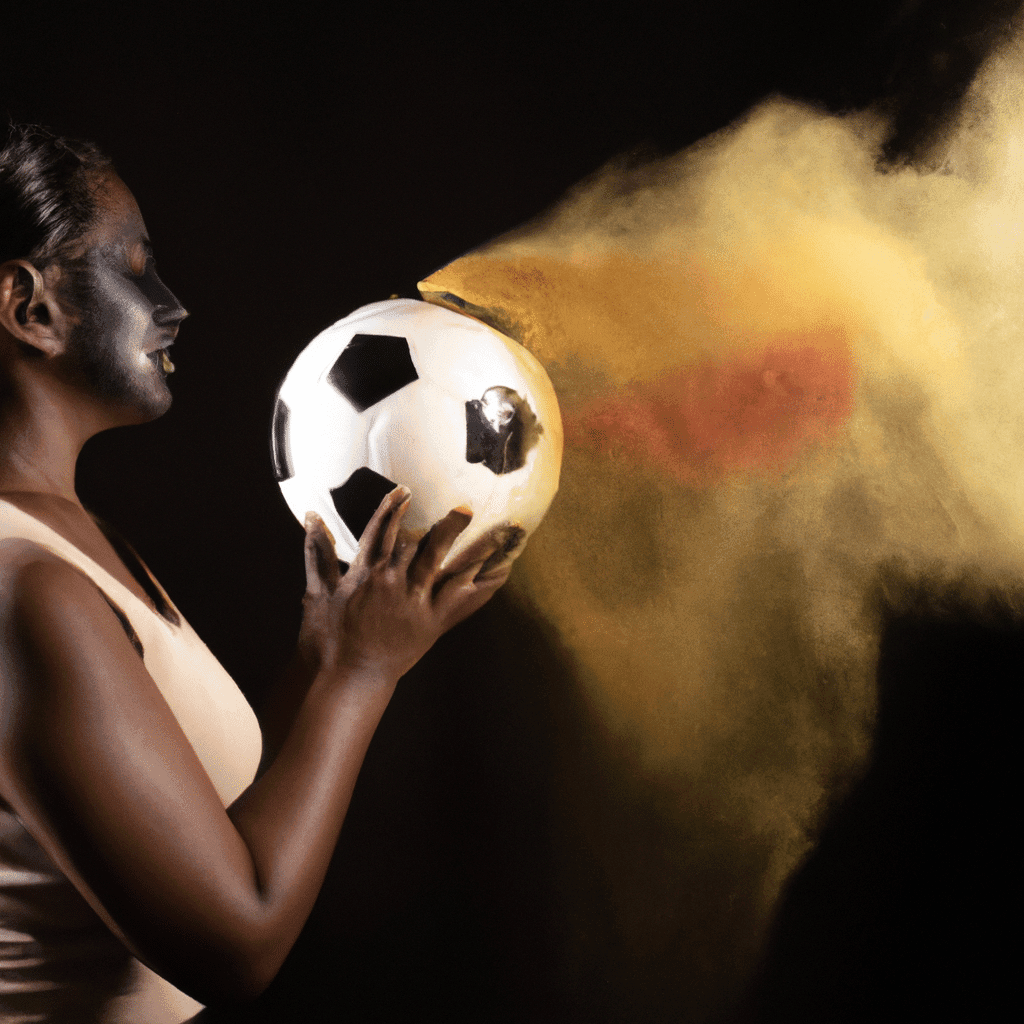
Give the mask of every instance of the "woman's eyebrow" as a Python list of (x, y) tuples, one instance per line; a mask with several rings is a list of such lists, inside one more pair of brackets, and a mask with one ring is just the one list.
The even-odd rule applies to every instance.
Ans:
[[(124, 253), (127, 254), (133, 251), (135, 247), (134, 244), (126, 240), (121, 239), (109, 242), (97, 247), (97, 251), (104, 256), (110, 256)], [(154, 258), (154, 252), (152, 244), (149, 238), (144, 236), (138, 244), (141, 245), (144, 254), (149, 258)]]

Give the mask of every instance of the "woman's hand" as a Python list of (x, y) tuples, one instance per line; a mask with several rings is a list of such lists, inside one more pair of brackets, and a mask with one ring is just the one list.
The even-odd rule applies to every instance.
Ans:
[(307, 586), (299, 645), (301, 656), (313, 672), (322, 671), (348, 679), (361, 678), (390, 687), (418, 661), (442, 634), (482, 606), (507, 579), (511, 566), (509, 555), (521, 544), (522, 531), (515, 528), (497, 529), (466, 550), (454, 565), (441, 572), (441, 566), (454, 541), (470, 522), (471, 514), (455, 509), (426, 533), (403, 530), (401, 525), (410, 501), (409, 489), (400, 486), (385, 497), (362, 535), (356, 558), (344, 573), (336, 557), (331, 536), (322, 520), (313, 514), (307, 517), (305, 551)]

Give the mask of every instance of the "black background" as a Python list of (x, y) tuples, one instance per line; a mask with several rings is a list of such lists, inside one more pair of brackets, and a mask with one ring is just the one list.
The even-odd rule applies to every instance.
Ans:
[[(908, 161), (923, 153), (1017, 2), (998, 0), (820, 3), (686, 0), (673, 5), (564, 5), (279, 5), (263, 12), (229, 5), (8, 5), (1, 16), (0, 111), (101, 143), (137, 197), (154, 241), (161, 275), (192, 312), (175, 348), (174, 409), (158, 423), (102, 436), (88, 446), (80, 468), (82, 498), (125, 530), (199, 632), (255, 702), (291, 649), (302, 588), (301, 534), (272, 480), (268, 438), (274, 391), (294, 357), (313, 334), (358, 306), (396, 293), (413, 297), (415, 282), (469, 249), (537, 214), (577, 181), (620, 152), (670, 153), (731, 121), (762, 96), (777, 90), (839, 110), (885, 99), (896, 113), (888, 157)], [(543, 861), (544, 770), (555, 728), (575, 728), (570, 696), (553, 708), (543, 687), (558, 673), (523, 654), (507, 675), (531, 680), (517, 692), (480, 692), (489, 651), (463, 632), (447, 639), (391, 706), (371, 752), (338, 856), (314, 918), (276, 985), (261, 1002), (268, 1019), (382, 1020), (627, 1020), (594, 1002), (560, 1006), (547, 992), (545, 952), (530, 921), (546, 897), (531, 888), (529, 864)], [(927, 911), (914, 904), (908, 934), (883, 928), (884, 912), (859, 925), (828, 920), (815, 896), (790, 912), (792, 934), (851, 934), (888, 966), (842, 971), (843, 954), (819, 939), (782, 945), (779, 963), (816, 953), (815, 984), (800, 983), (800, 1017), (784, 965), (766, 988), (764, 1019), (880, 1019), (845, 993), (856, 972), (863, 1000), (877, 1000), (889, 982), (889, 942), (915, 963), (936, 965)], [(926, 825), (906, 826), (924, 849), (945, 813), (932, 776), (919, 785), (936, 799)], [(636, 1007), (635, 1020), (673, 1020), (670, 975), (659, 998)], [(939, 751), (954, 728), (952, 708), (944, 720), (914, 727)], [(487, 612), (490, 632), (510, 629), (497, 602)], [(962, 835), (949, 858), (968, 856)]]

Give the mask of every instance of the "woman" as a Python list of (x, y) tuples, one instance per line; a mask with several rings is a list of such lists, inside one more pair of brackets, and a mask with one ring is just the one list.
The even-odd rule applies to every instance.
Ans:
[(297, 653), (279, 693), (268, 767), (254, 783), (261, 747), (260, 729), (240, 693), (128, 546), (105, 530), (84, 510), (74, 491), (75, 462), (86, 440), (103, 429), (152, 420), (170, 407), (168, 350), (186, 312), (157, 276), (145, 227), (132, 195), (97, 149), (34, 129), (14, 129), (0, 156), (0, 875), (0, 1020), (180, 1022), (212, 1000), (251, 998), (272, 980), (307, 918), (324, 876), (369, 741), (398, 680), (443, 632), (484, 604), (509, 574), (498, 537), (490, 537), (442, 576), (438, 567), (469, 516), (454, 510), (423, 539), (401, 528), (409, 493), (400, 487), (384, 500), (363, 536), (358, 557), (342, 575), (324, 524), (309, 521), (305, 547), (307, 587)]

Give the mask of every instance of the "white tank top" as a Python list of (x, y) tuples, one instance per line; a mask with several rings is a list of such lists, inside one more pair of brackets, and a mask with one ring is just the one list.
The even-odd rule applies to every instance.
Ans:
[[(181, 1024), (202, 1009), (202, 1005), (155, 974), (129, 954), (30, 835), (18, 817), (0, 799), (0, 1023), (15, 1024)], [(142, 646), (144, 663), (208, 774), (225, 808), (254, 780), (261, 754), (261, 736), (256, 718), (238, 687), (183, 618), (175, 627), (77, 548), (40, 521), (0, 498), (0, 559), (10, 546), (39, 545), (85, 573), (128, 620)]]

